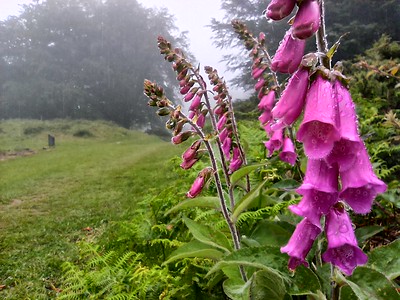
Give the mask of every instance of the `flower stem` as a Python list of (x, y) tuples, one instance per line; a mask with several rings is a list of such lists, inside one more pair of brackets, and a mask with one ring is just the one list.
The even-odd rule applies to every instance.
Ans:
[(328, 51), (328, 45), (326, 37), (325, 22), (325, 13), (324, 0), (319, 0), (321, 13), (320, 15), (321, 23), (320, 21), (320, 26), (316, 34), (316, 39), (317, 47), (318, 51), (320, 54), (319, 58), (320, 64), (329, 69), (331, 69), (331, 62), (330, 58), (326, 55)]

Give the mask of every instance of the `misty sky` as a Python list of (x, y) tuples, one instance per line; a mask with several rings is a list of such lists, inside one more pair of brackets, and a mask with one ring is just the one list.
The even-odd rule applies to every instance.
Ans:
[[(218, 69), (220, 76), (224, 75), (225, 79), (229, 80), (231, 76), (225, 73), (225, 64), (219, 63), (224, 52), (213, 45), (211, 40), (212, 32), (207, 26), (212, 18), (221, 19), (224, 15), (220, 8), (220, 0), (203, 0), (199, 1), (191, 0), (138, 0), (144, 7), (166, 7), (169, 11), (176, 19), (176, 25), (180, 31), (187, 31), (187, 35), (189, 39), (190, 49), (202, 66), (209, 65)], [(4, 20), (10, 15), (18, 15), (21, 9), (21, 5), (36, 2), (36, 0), (0, 0), (0, 20)], [(231, 92), (240, 98), (241, 93), (231, 88)]]

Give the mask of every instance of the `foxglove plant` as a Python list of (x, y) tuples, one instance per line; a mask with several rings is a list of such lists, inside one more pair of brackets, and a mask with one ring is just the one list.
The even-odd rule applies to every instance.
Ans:
[[(270, 158), (276, 151), (281, 160), (295, 167), (302, 173), (296, 151), (296, 139), (303, 144), (304, 152), (308, 158), (304, 181), (295, 191), (302, 197), (301, 201), (288, 207), (292, 213), (302, 218), (289, 241), (280, 251), (289, 255), (288, 269), (294, 270), (301, 265), (308, 267), (307, 257), (316, 239), (321, 239), (324, 231), (328, 246), (321, 258), (347, 275), (351, 275), (356, 267), (367, 263), (367, 257), (358, 246), (347, 208), (352, 209), (354, 213), (368, 213), (376, 196), (386, 191), (386, 185), (375, 175), (366, 150), (358, 131), (355, 107), (348, 89), (346, 77), (331, 67), (332, 50), (328, 52), (325, 32), (324, 0), (272, 0), (266, 9), (266, 17), (277, 21), (289, 16), (297, 5), (298, 9), (275, 55), (271, 58), (265, 46), (265, 34), (261, 33), (256, 39), (240, 21), (232, 21), (233, 28), (248, 49), (253, 62), (251, 75), (256, 82), (254, 87), (259, 100), (260, 124), (265, 131), (267, 140), (264, 144)], [(210, 178), (214, 179), (222, 214), (228, 226), (235, 250), (239, 251), (242, 245), (236, 222), (239, 214), (250, 199), (262, 191), (263, 184), (252, 191), (248, 177), (243, 189), (246, 194), (238, 204), (235, 197), (232, 175), (243, 166), (247, 165), (246, 157), (240, 140), (231, 98), (225, 83), (215, 69), (206, 66), (204, 70), (212, 87), (208, 87), (199, 70), (189, 63), (180, 49), (173, 49), (169, 42), (160, 36), (158, 43), (159, 48), (165, 59), (173, 63), (183, 101), (189, 104), (188, 113), (168, 99), (160, 86), (148, 80), (144, 84), (145, 95), (149, 98), (149, 105), (158, 108), (157, 114), (169, 117), (166, 126), (172, 133), (172, 143), (180, 144), (190, 139), (194, 139), (191, 145), (182, 155), (181, 167), (186, 170), (192, 168), (202, 157), (208, 157), (210, 165), (199, 172), (186, 196), (191, 199), (200, 195)], [(317, 53), (304, 54), (306, 40), (315, 34), (317, 42)], [(277, 73), (292, 74), (285, 85), (279, 83)], [(239, 266), (241, 277), (246, 283), (247, 277), (244, 267)], [(294, 124), (299, 124), (297, 134), (294, 129)], [(211, 129), (207, 130), (206, 121)]]

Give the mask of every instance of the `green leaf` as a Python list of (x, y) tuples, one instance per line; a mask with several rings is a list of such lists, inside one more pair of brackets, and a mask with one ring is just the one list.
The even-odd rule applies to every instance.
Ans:
[(300, 185), (300, 183), (293, 179), (284, 179), (272, 185), (272, 188), (275, 188), (285, 190), (293, 190), (299, 187)]
[(266, 180), (261, 183), (255, 188), (253, 189), (242, 198), (241, 198), (235, 206), (232, 216), (232, 219), (235, 223), (240, 213), (247, 209), (250, 204), (256, 199), (258, 198), (263, 187), (267, 181), (268, 180)]
[(293, 277), (291, 279), (287, 292), (291, 295), (311, 295), (321, 290), (321, 285), (319, 280), (316, 274), (308, 268), (301, 265), (297, 267)]
[(334, 54), (335, 54), (337, 50), (340, 45), (340, 40), (345, 36), (349, 33), (348, 32), (344, 34), (339, 37), (339, 38), (329, 50), (326, 55), (329, 59), (330, 60), (332, 59)]
[(357, 267), (352, 276), (343, 279), (350, 287), (359, 300), (381, 300), (396, 299), (400, 299), (400, 295), (390, 281), (381, 273), (374, 270), (370, 268), (364, 267)]
[(216, 260), (220, 260), (223, 257), (224, 253), (218, 250), (196, 240), (192, 240), (171, 253), (171, 254), (168, 258), (163, 264), (167, 264), (173, 261), (180, 259), (193, 257), (204, 258), (208, 258)]
[(289, 239), (293, 231), (291, 232), (284, 228), (277, 222), (266, 220), (262, 220), (264, 221), (260, 221), (254, 231), (251, 233), (250, 238), (255, 240), (262, 245), (277, 246), (281, 246), (285, 244)]
[(192, 199), (188, 199), (184, 201), (181, 202), (166, 212), (165, 215), (167, 215), (175, 212), (181, 210), (194, 207), (212, 208), (216, 209), (220, 209), (220, 202), (218, 197), (199, 197)]
[(359, 228), (356, 229), (355, 234), (359, 243), (364, 243), (367, 239), (384, 230), (384, 227), (376, 225), (372, 226), (367, 226)]
[(373, 249), (368, 255), (368, 262), (366, 266), (378, 271), (385, 275), (388, 278), (392, 280), (400, 276), (400, 239), (399, 239), (387, 245)]
[(244, 284), (242, 280), (242, 283), (232, 279), (228, 279), (223, 282), (223, 287), (225, 294), (230, 298), (228, 299), (237, 300), (248, 300), (249, 289), (250, 281)]
[(288, 259), (287, 255), (281, 253), (279, 247), (265, 246), (261, 247), (242, 248), (228, 255), (221, 261), (216, 264), (208, 273), (212, 273), (222, 269), (227, 266), (234, 265), (243, 265), (255, 267), (261, 269), (269, 270), (273, 269), (278, 270), (282, 272), (287, 272), (287, 263)]
[(215, 229), (208, 226), (197, 223), (185, 217), (183, 219), (189, 230), (192, 234), (194, 238), (203, 243), (220, 249), (229, 254), (232, 248), (226, 236), (221, 232)]
[(251, 279), (250, 290), (249, 289), (250, 295), (249, 299), (256, 300), (263, 300), (267, 299), (272, 300), (280, 300), (284, 299), (286, 292), (285, 284), (283, 278), (276, 275), (276, 273), (267, 270), (263, 270), (254, 273)]
[(231, 179), (232, 185), (236, 185), (237, 182), (242, 178), (258, 168), (267, 165), (264, 163), (262, 164), (249, 165), (244, 167), (243, 167), (236, 171), (231, 175)]

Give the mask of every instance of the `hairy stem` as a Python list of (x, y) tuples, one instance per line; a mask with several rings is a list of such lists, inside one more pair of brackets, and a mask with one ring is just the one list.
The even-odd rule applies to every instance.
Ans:
[(328, 45), (326, 37), (325, 22), (325, 13), (324, 0), (319, 0), (321, 13), (320, 16), (321, 21), (320, 26), (316, 34), (316, 40), (318, 52), (320, 53), (319, 58), (320, 64), (329, 69), (331, 68), (331, 62), (330, 58), (326, 55), (328, 51)]

